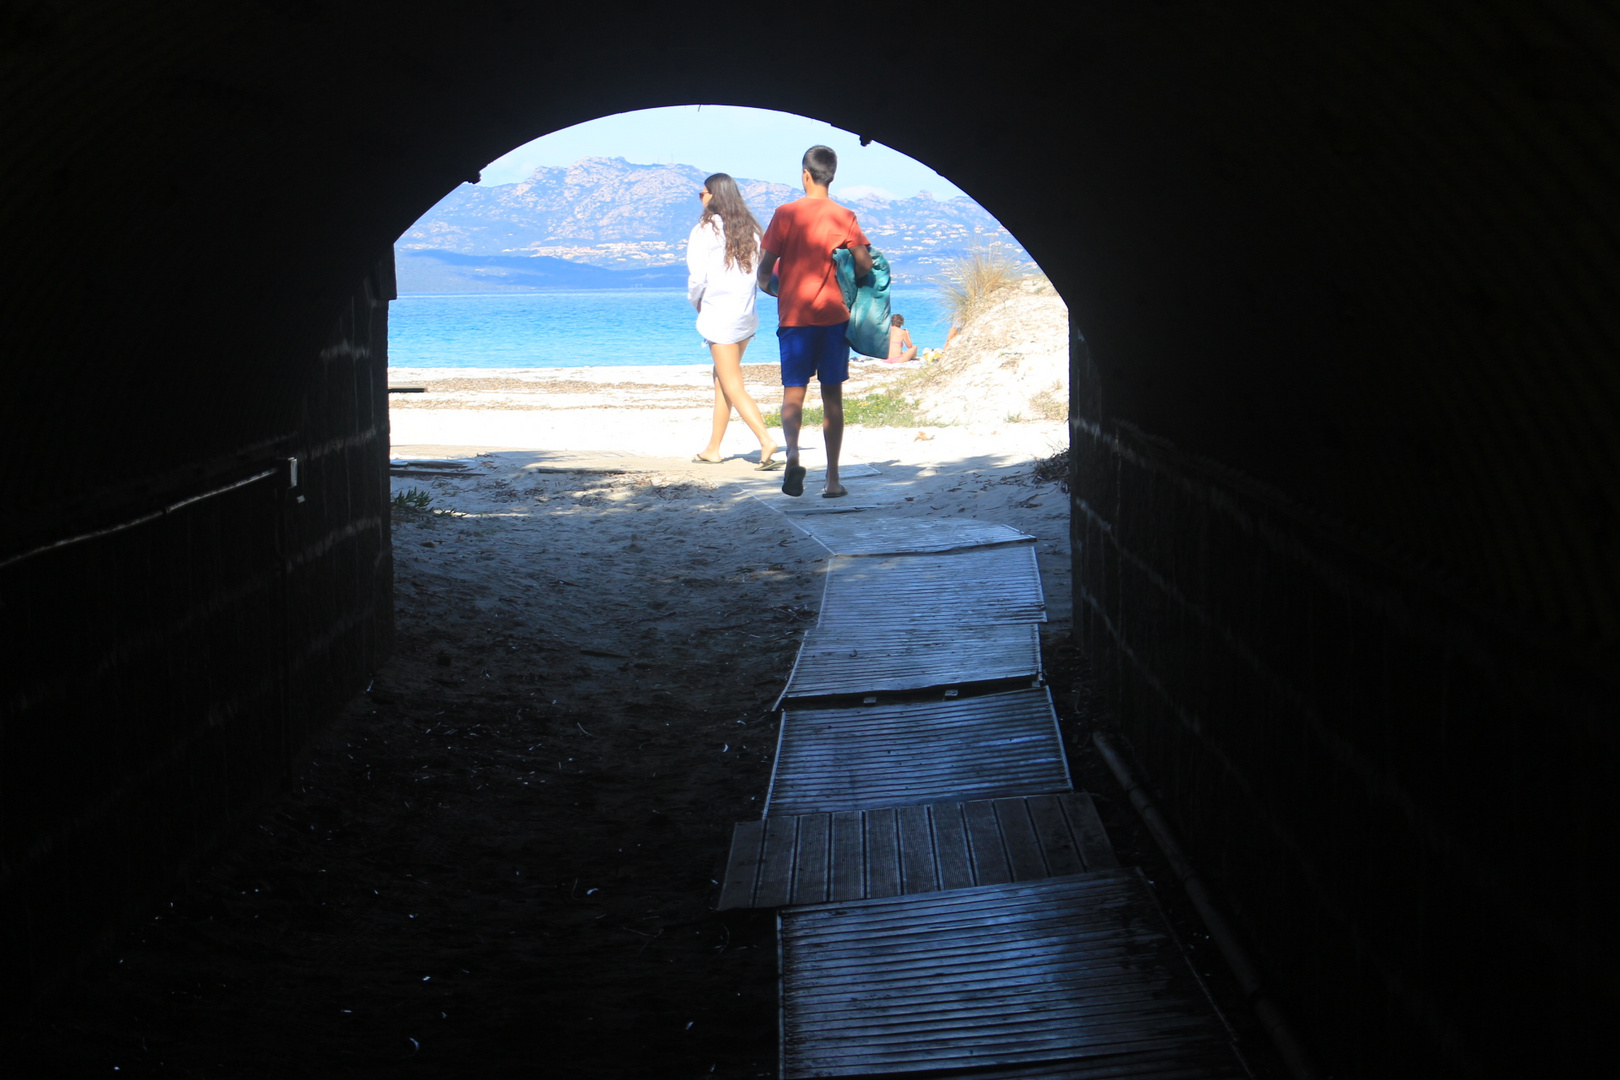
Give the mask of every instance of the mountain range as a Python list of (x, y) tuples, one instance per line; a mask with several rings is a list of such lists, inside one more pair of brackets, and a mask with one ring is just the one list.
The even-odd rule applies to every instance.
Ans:
[[(396, 261), (401, 292), (509, 291), (548, 288), (678, 287), (685, 284), (684, 243), (702, 208), (696, 196), (707, 173), (687, 164), (633, 164), (621, 158), (587, 158), (571, 165), (540, 168), (518, 184), (461, 186), (439, 202), (396, 241)], [(938, 275), (946, 262), (977, 246), (999, 246), (1019, 261), (1029, 257), (991, 215), (965, 196), (938, 201), (924, 191), (909, 199), (860, 198), (843, 201), (855, 212), (872, 243), (887, 256), (896, 281), (925, 281)], [(737, 177), (740, 190), (763, 226), (776, 207), (801, 196), (799, 188)]]

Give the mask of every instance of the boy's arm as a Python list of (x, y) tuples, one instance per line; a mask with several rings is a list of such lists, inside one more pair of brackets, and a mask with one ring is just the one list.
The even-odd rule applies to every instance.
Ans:
[(839, 246), (847, 247), (853, 256), (855, 275), (858, 280), (871, 272), (873, 265), (868, 239), (852, 215), (849, 225), (849, 230), (845, 243)]
[(762, 248), (760, 252), (759, 264), (756, 273), (756, 283), (761, 290), (768, 292), (771, 274), (778, 257), (776, 254)]

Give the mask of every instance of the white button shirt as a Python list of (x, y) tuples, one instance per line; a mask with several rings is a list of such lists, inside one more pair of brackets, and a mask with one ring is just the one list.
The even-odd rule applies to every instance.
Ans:
[(689, 236), (686, 255), (689, 272), (688, 287), (689, 300), (697, 311), (696, 330), (707, 342), (721, 344), (737, 343), (752, 337), (758, 329), (755, 294), (757, 288), (754, 273), (759, 260), (757, 237), (751, 269), (745, 271), (734, 265), (725, 266), (725, 243), (720, 220), (717, 215), (707, 224), (701, 223), (693, 228)]

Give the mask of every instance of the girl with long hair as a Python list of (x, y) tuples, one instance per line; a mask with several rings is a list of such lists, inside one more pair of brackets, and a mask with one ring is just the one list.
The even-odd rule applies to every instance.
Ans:
[(704, 206), (698, 224), (691, 230), (687, 250), (689, 299), (698, 313), (696, 328), (708, 346), (713, 362), (715, 397), (711, 437), (707, 446), (692, 459), (699, 463), (720, 463), (720, 447), (734, 407), (761, 444), (759, 469), (779, 469), (782, 463), (772, 460), (777, 447), (766, 428), (757, 405), (745, 389), (741, 368), (743, 352), (759, 327), (755, 304), (755, 270), (759, 257), (759, 237), (763, 231), (749, 209), (731, 175), (716, 172), (705, 180), (698, 194)]

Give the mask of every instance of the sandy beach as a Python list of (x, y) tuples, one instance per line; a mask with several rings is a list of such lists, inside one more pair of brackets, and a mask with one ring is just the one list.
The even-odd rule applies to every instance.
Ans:
[[(424, 573), (454, 591), (491, 592), (491, 580), (509, 559), (527, 566), (535, 552), (546, 551), (547, 575), (591, 586), (593, 595), (614, 596), (637, 591), (634, 582), (599, 580), (623, 554), (644, 556), (651, 536), (682, 545), (701, 537), (729, 560), (746, 559), (759, 533), (824, 554), (793, 522), (821, 513), (859, 513), (888, 518), (969, 517), (1014, 525), (1037, 537), (1055, 633), (1067, 632), (1068, 507), (1055, 486), (1035, 479), (1033, 464), (1065, 447), (1066, 431), (1062, 421), (897, 428), (853, 426), (847, 429), (841, 472), (849, 497), (824, 501), (825, 456), (819, 426), (802, 435), (802, 459), (809, 470), (804, 498), (781, 494), (781, 472), (757, 471), (758, 445), (739, 420), (732, 420), (719, 465), (691, 461), (708, 434), (711, 403), (707, 369), (695, 366), (501, 371), (394, 370), (390, 385), (424, 386), (427, 393), (391, 395), (393, 492), (415, 491), (432, 500), (423, 511), (401, 514), (396, 522), (396, 572), (403, 584)], [(467, 564), (449, 560), (431, 536), (477, 530), (480, 558)], [(552, 593), (513, 585), (503, 603), (555, 620)], [(764, 410), (780, 405), (774, 365), (750, 365), (747, 375)], [(862, 365), (847, 390), (850, 396), (871, 392), (903, 373), (888, 365)]]
[[(390, 394), (393, 457), (465, 456), (470, 452), (528, 450), (589, 455), (625, 454), (683, 471), (708, 437), (713, 392), (708, 367), (693, 365), (524, 370), (390, 369), (390, 386), (426, 387), (427, 392)], [(900, 466), (950, 468), (953, 462), (995, 462), (998, 468), (1050, 454), (1067, 444), (1066, 427), (1060, 420), (923, 426), (914, 428), (850, 427), (842, 458), (847, 465), (890, 463)], [(852, 365), (846, 401), (880, 390), (918, 366), (874, 363)], [(744, 375), (763, 412), (780, 406), (780, 384), (775, 364), (748, 364)], [(721, 449), (728, 457), (758, 462), (758, 444), (740, 420), (734, 418)], [(822, 466), (819, 430), (806, 431), (803, 444), (808, 468)], [(741, 461), (719, 467), (725, 477), (739, 473)], [(820, 406), (820, 396), (813, 383), (807, 405)]]

